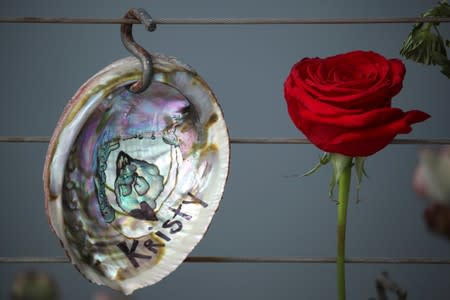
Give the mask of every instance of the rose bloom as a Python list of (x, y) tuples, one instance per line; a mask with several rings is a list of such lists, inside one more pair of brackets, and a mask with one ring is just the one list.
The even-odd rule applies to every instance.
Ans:
[(401, 90), (405, 72), (404, 64), (398, 59), (387, 59), (377, 53), (368, 51), (356, 51), (325, 58), (305, 58), (294, 65), (284, 85), (284, 91), (289, 114), (296, 127), (303, 132), (308, 139), (319, 148), (327, 152), (341, 154), (354, 157), (371, 155), (385, 147), (398, 133), (408, 133), (412, 130), (410, 125), (428, 119), (429, 115), (423, 112), (416, 110), (404, 112), (400, 109), (391, 107), (391, 99)]

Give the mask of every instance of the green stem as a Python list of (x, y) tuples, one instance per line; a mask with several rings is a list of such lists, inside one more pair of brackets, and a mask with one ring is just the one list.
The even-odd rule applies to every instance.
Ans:
[(338, 214), (337, 235), (337, 276), (338, 296), (338, 300), (346, 300), (345, 279), (345, 242), (346, 228), (347, 210), (350, 184), (351, 180), (351, 164), (346, 166), (339, 178)]

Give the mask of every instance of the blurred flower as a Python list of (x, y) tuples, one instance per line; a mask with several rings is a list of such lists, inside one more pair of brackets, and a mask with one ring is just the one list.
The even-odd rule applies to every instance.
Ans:
[(11, 300), (54, 300), (59, 299), (58, 293), (58, 289), (56, 284), (49, 276), (49, 275), (43, 272), (33, 271), (28, 271), (18, 275), (15, 279), (13, 283), (11, 294)]
[(419, 155), (419, 162), (414, 177), (413, 186), (417, 193), (425, 197), (433, 202), (424, 212), (424, 218), (430, 230), (443, 235), (450, 239), (450, 146), (442, 147), (440, 151), (436, 151), (429, 149), (422, 150)]
[(414, 187), (417, 193), (433, 201), (449, 205), (450, 203), (450, 146), (445, 146), (439, 151), (435, 151), (431, 149), (423, 149), (419, 154), (419, 162), (414, 177)]
[(424, 215), (425, 220), (428, 226), (432, 231), (443, 235), (450, 239), (450, 207), (447, 205), (437, 203), (433, 203), (425, 210)]

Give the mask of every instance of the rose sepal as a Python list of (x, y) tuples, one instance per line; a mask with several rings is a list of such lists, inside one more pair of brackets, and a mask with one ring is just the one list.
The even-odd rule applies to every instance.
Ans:
[(367, 177), (369, 177), (368, 176), (365, 170), (365, 162), (367, 157), (355, 157), (354, 159), (355, 171), (357, 182), (356, 187), (357, 201), (355, 202), (359, 203), (360, 198), (359, 195), (359, 191), (360, 193), (362, 179), (364, 176)]
[(357, 204), (359, 201), (359, 194), (361, 187), (362, 178), (368, 176), (365, 170), (365, 162), (367, 157), (352, 157), (344, 155), (337, 153), (329, 153), (325, 152), (320, 158), (318, 163), (311, 169), (302, 175), (302, 177), (311, 175), (317, 172), (322, 166), (326, 165), (331, 161), (333, 170), (331, 179), (329, 185), (329, 198), (333, 200), (334, 193), (334, 189), (338, 183), (341, 176), (346, 167), (351, 167), (349, 168), (355, 167), (355, 171), (357, 182), (356, 186), (357, 200)]
[(317, 171), (323, 166), (328, 164), (330, 160), (330, 153), (325, 152), (320, 158), (318, 163), (311, 169), (302, 175), (302, 177), (309, 176), (313, 174)]

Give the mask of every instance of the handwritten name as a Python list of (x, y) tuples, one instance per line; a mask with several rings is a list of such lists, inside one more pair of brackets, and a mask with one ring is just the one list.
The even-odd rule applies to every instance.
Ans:
[(172, 239), (172, 235), (175, 235), (183, 230), (183, 221), (191, 221), (192, 216), (182, 210), (183, 204), (187, 205), (190, 204), (198, 204), (205, 208), (209, 205), (189, 192), (188, 194), (192, 199), (192, 201), (184, 200), (177, 208), (170, 207), (169, 210), (173, 212), (173, 216), (162, 224), (162, 228), (167, 230), (163, 231), (160, 230), (156, 231), (155, 235), (165, 242), (157, 241), (151, 238), (146, 239), (141, 244), (139, 240), (132, 240), (131, 245), (125, 241), (118, 243), (117, 246), (124, 254), (128, 259), (135, 269), (136, 268), (140, 267), (139, 260), (150, 260), (158, 253), (159, 249), (166, 246)]

